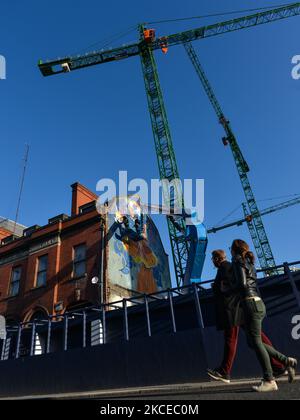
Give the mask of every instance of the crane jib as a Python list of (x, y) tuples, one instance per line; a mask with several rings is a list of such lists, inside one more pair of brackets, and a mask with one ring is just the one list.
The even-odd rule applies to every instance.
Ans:
[[(161, 37), (151, 43), (151, 50), (160, 50), (162, 47), (162, 42), (165, 47), (169, 47), (184, 43), (232, 32), (257, 26), (300, 15), (300, 3), (298, 2), (286, 6), (231, 20), (214, 24), (175, 34)], [(128, 58), (141, 54), (141, 43), (137, 43), (105, 51), (101, 51), (88, 54), (77, 57), (69, 57), (47, 62), (40, 61), (39, 66), (41, 72), (44, 76), (48, 76), (56, 74), (65, 73), (68, 69), (73, 70)], [(63, 69), (62, 64), (68, 64)]]

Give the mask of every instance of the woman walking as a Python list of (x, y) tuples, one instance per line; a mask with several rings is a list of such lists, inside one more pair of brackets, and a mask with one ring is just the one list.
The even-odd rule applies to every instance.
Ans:
[(296, 373), (297, 361), (296, 359), (285, 356), (269, 345), (263, 344), (261, 336), (262, 330), (262, 323), (266, 315), (266, 308), (264, 303), (259, 294), (257, 283), (257, 275), (255, 267), (255, 258), (248, 245), (244, 240), (234, 240), (231, 250), (233, 259), (233, 270), (234, 274), (233, 279), (233, 287), (239, 291), (242, 309), (244, 314), (245, 322), (245, 329), (249, 346), (255, 351), (259, 362), (263, 370), (263, 378), (262, 384), (252, 389), (257, 392), (268, 392), (277, 391), (278, 387), (273, 375), (271, 363), (272, 358), (277, 360), (286, 366), (289, 376), (289, 381), (293, 383)]

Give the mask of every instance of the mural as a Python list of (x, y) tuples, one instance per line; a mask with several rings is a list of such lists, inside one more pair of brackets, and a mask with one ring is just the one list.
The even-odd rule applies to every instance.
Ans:
[(133, 292), (146, 293), (153, 293), (171, 287), (171, 283), (168, 256), (166, 254), (158, 231), (152, 219), (147, 215), (142, 214), (141, 209), (136, 201), (131, 200), (128, 205), (126, 214), (124, 208), (122, 213), (116, 210), (116, 216), (108, 214), (108, 265), (107, 272), (110, 285), (114, 285), (119, 286)]

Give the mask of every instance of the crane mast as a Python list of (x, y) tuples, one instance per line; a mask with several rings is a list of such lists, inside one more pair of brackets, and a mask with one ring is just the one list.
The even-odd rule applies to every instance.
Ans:
[(226, 117), (202, 66), (194, 48), (190, 42), (186, 42), (184, 45), (186, 51), (193, 65), (209, 99), (214, 109), (220, 123), (223, 127), (225, 132), (225, 136), (223, 140), (224, 145), (229, 145), (231, 149), (235, 163), (246, 199), (249, 210), (244, 208), (245, 214), (245, 218), (250, 215), (253, 215), (253, 219), (247, 222), (248, 226), (256, 251), (262, 269), (269, 269), (277, 266), (276, 265), (273, 254), (258, 206), (248, 177), (249, 167), (241, 151), (236, 138), (231, 127), (230, 123)]
[[(155, 58), (151, 47), (151, 43), (154, 39), (154, 31), (148, 30), (141, 24), (139, 28), (141, 41), (141, 51), (140, 55), (151, 121), (159, 170), (160, 179), (170, 182), (175, 181), (180, 179), (174, 149), (161, 87)], [(188, 258), (189, 245), (183, 232), (186, 232), (186, 225), (184, 217), (181, 217), (177, 219), (178, 229), (168, 217), (167, 220), (174, 262), (176, 277), (178, 285), (184, 284), (184, 280)], [(181, 191), (176, 190), (176, 182), (171, 190), (165, 191), (165, 202), (172, 209), (180, 199), (182, 209), (184, 209), (183, 201)]]

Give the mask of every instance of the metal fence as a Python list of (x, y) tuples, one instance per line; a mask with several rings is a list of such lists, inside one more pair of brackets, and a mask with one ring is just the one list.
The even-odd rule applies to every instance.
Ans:
[[(178, 333), (176, 312), (180, 303), (185, 298), (189, 299), (189, 307), (195, 317), (195, 325), (203, 331), (205, 327), (202, 298), (209, 296), (209, 288), (213, 281), (208, 281), (177, 288), (170, 289), (147, 295), (140, 295), (110, 303), (100, 305), (49, 317), (48, 319), (37, 319), (12, 326), (8, 326), (6, 339), (2, 341), (1, 361), (42, 355), (60, 351), (66, 351), (71, 348), (104, 345), (108, 343), (107, 324), (108, 317), (116, 314), (121, 321), (118, 325), (120, 339), (127, 341), (132, 340), (129, 322), (129, 317), (135, 307), (139, 310), (140, 318), (146, 332), (146, 336), (151, 337), (152, 333), (151, 311), (155, 303), (163, 305), (166, 316), (163, 322), (167, 322), (170, 333)], [(287, 263), (275, 268), (282, 269), (284, 278), (289, 281), (291, 288), (300, 311), (300, 295), (295, 278), (298, 272), (291, 268), (300, 265), (300, 261), (293, 263)], [(277, 276), (259, 280), (260, 287), (270, 281), (277, 281)], [(282, 276), (278, 276), (278, 281), (282, 280)]]

